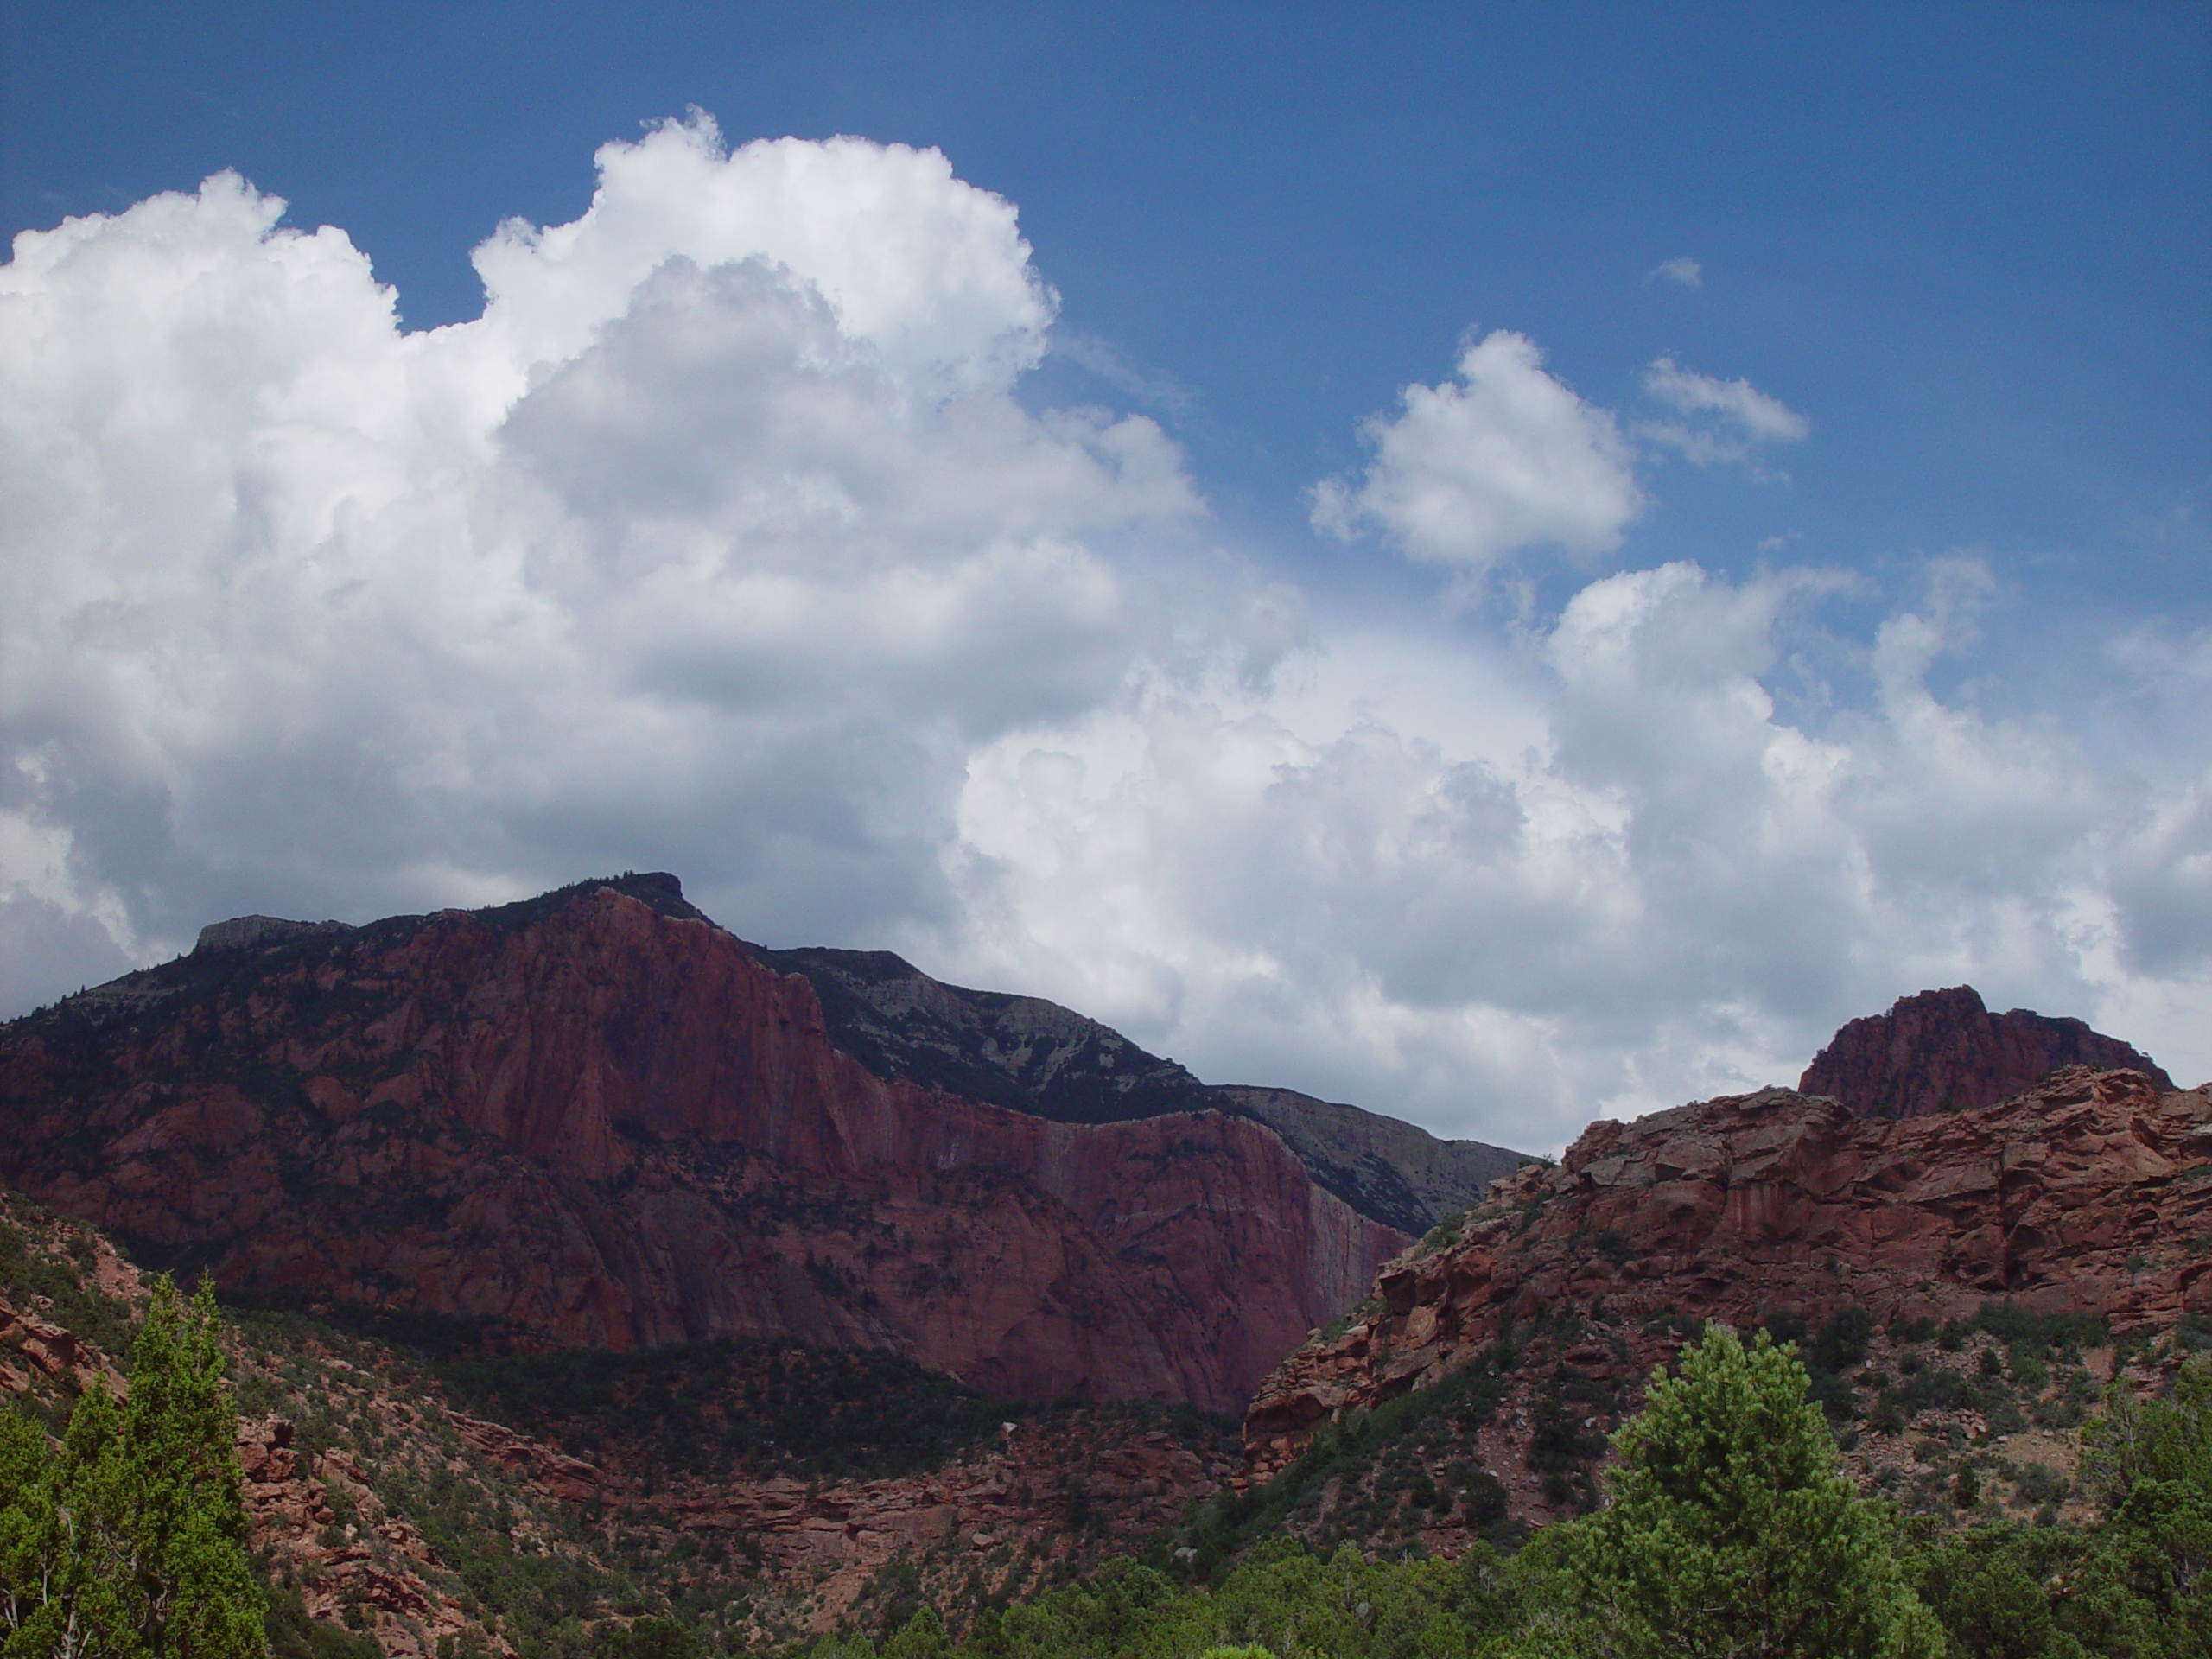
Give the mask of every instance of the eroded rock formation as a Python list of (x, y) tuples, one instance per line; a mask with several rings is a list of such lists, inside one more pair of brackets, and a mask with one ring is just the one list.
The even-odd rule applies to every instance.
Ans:
[[(2142, 1072), (2069, 1068), (2012, 1099), (1976, 1109), (1899, 1120), (1861, 1118), (1836, 1102), (1775, 1089), (1591, 1126), (1554, 1168), (1532, 1167), (1498, 1185), (1446, 1249), (1403, 1255), (1383, 1268), (1363, 1319), (1292, 1356), (1265, 1382), (1246, 1416), (1247, 1468), (1262, 1477), (1287, 1463), (1319, 1424), (1447, 1376), (1503, 1334), (1551, 1307), (1605, 1306), (1616, 1324), (1714, 1318), (1743, 1328), (1783, 1312), (1815, 1322), (1853, 1305), (1879, 1321), (1970, 1315), (1988, 1300), (2011, 1300), (2030, 1312), (2100, 1314), (2118, 1332), (2172, 1328), (2183, 1313), (2212, 1313), (2212, 1090), (2164, 1091)], [(1565, 1356), (1626, 1380), (1666, 1356), (1656, 1339), (1643, 1351)]]
[(298, 1586), (308, 1616), (335, 1627), (346, 1622), (347, 1614), (373, 1632), (383, 1652), (400, 1659), (432, 1659), (441, 1643), (469, 1633), (493, 1654), (510, 1654), (513, 1649), (430, 1580), (450, 1568), (410, 1520), (390, 1512), (377, 1494), (370, 1473), (358, 1460), (339, 1449), (310, 1450), (298, 1443), (293, 1422), (273, 1417), (241, 1421), (237, 1436), (244, 1497), (253, 1548), (276, 1580)]

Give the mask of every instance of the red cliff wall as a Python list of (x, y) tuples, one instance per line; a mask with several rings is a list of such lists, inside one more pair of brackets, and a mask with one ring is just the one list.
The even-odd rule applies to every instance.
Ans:
[(518, 930), (461, 912), (365, 930), (85, 1038), (22, 1025), (0, 1043), (0, 1173), (60, 1212), (214, 1265), (222, 1283), (503, 1319), (562, 1342), (624, 1347), (736, 1332), (893, 1347), (982, 1385), (1022, 1395), (1170, 1398), (1236, 1410), (1274, 1363), (1359, 1294), (1378, 1264), (1407, 1241), (1319, 1190), (1270, 1129), (1204, 1113), (1097, 1126), (1068, 1126), (875, 1077), (830, 1044), (810, 987), (765, 969), (730, 935), (600, 888)]

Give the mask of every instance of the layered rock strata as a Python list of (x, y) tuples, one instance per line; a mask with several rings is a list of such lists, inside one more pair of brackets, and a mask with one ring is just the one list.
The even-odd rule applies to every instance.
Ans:
[[(1290, 1460), (1321, 1424), (1447, 1377), (1500, 1338), (1554, 1308), (1604, 1306), (1615, 1326), (1680, 1329), (1710, 1317), (1743, 1327), (1787, 1313), (1815, 1324), (1852, 1305), (1881, 1322), (1969, 1316), (1988, 1301), (2010, 1300), (2030, 1312), (2095, 1313), (2118, 1332), (2171, 1329), (2185, 1313), (2212, 1314), (2212, 1092), (2160, 1090), (2143, 1072), (2073, 1067), (2012, 1099), (1974, 1110), (1899, 1120), (1865, 1119), (1833, 1100), (1771, 1090), (1592, 1126), (1554, 1168), (1533, 1167), (1497, 1185), (1445, 1249), (1403, 1255), (1384, 1268), (1358, 1321), (1294, 1353), (1264, 1382), (1245, 1419), (1248, 1474), (1262, 1478)], [(1641, 1375), (1663, 1351), (1611, 1353), (1594, 1342), (1563, 1360), (1624, 1380)]]

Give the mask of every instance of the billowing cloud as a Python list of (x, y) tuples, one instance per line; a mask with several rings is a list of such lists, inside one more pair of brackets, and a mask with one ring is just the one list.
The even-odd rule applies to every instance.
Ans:
[(1671, 357), (1662, 356), (1650, 365), (1644, 378), (1645, 392), (1683, 417), (1676, 420), (1639, 422), (1634, 429), (1637, 435), (1677, 450), (1698, 466), (1745, 458), (1754, 445), (1800, 442), (1810, 435), (1811, 422), (1742, 378), (1723, 380), (1681, 368)]
[(1702, 268), (1700, 261), (1687, 256), (1679, 256), (1662, 262), (1649, 273), (1649, 279), (1663, 279), (1694, 290), (1702, 287)]
[[(1924, 986), (1973, 980), (1993, 999), (2099, 1019), (2184, 1073), (2212, 1071), (2200, 1014), (2212, 981), (2212, 742), (2204, 639), (2148, 632), (2084, 654), (2133, 748), (2049, 719), (1996, 717), (1945, 686), (1993, 586), (1971, 558), (1935, 562), (1854, 639), (1821, 620), (1837, 577), (1801, 568), (1735, 582), (1688, 562), (1605, 573), (1509, 635), (1466, 620), (1353, 625), (1258, 565), (1211, 550), (1181, 455), (1149, 420), (1019, 400), (1054, 312), (1008, 204), (960, 181), (941, 156), (849, 140), (725, 146), (698, 117), (603, 149), (592, 206), (571, 226), (502, 227), (476, 254), (488, 298), (475, 321), (414, 334), (343, 233), (284, 229), (279, 204), (234, 177), (20, 238), (0, 281), (0, 985), (10, 1011), (186, 944), (201, 922), (247, 911), (349, 918), (505, 898), (611, 868), (672, 868), (711, 914), (768, 942), (893, 946), (944, 976), (1058, 996), (1219, 1078), (1285, 1083), (1531, 1148), (1557, 1144), (1589, 1116), (1790, 1077), (1835, 1023)], [(1614, 549), (1642, 507), (1627, 442), (1516, 334), (1468, 343), (1455, 377), (1367, 425), (1370, 465), (1316, 493), (1318, 523), (1387, 540), (1466, 582), (1521, 549)], [(1715, 381), (1661, 359), (1647, 390), (1717, 443), (1790, 442), (1805, 423), (1745, 381)]]
[(1086, 707), (1123, 676), (1143, 625), (1098, 540), (1187, 516), (1197, 505), (1175, 452), (1150, 422), (1080, 411), (1029, 415), (1010, 389), (1041, 352), (1052, 307), (1007, 203), (955, 180), (942, 156), (848, 140), (724, 147), (698, 118), (600, 151), (600, 188), (582, 219), (542, 231), (511, 224), (476, 252), (488, 300), (480, 321), (413, 335), (343, 233), (282, 229), (282, 204), (233, 177), (20, 238), (0, 278), (0, 539), (6, 555), (3, 814), (56, 856), (10, 868), (16, 897), (70, 906), (98, 894), (124, 950), (174, 945), (208, 916), (254, 907), (350, 911), (493, 897), (591, 868), (666, 862), (727, 895), (757, 928), (826, 927), (949, 902), (936, 862), (970, 744), (1008, 725)]
[[(1882, 628), (1879, 692), (1869, 708), (1818, 732), (1783, 715), (1771, 690), (1839, 581), (1802, 569), (1732, 582), (1681, 563), (1604, 578), (1581, 589), (1526, 656), (1470, 658), (1445, 638), (1336, 638), (1303, 689), (1262, 696), (1147, 682), (1077, 726), (1001, 736), (972, 760), (961, 828), (990, 867), (965, 915), (969, 966), (1106, 1012), (1212, 1076), (1264, 1081), (1287, 1076), (1467, 1133), (1554, 1144), (1600, 1108), (1629, 1112), (1794, 1077), (1840, 1020), (1922, 988), (1971, 980), (1999, 1001), (2100, 1014), (2186, 1071), (2212, 1064), (2212, 1051), (2111, 950), (2170, 948), (2114, 913), (2112, 897), (2201, 887), (2204, 838), (2199, 798), (2108, 777), (2065, 734), (1942, 703), (1927, 675), (1961, 636), (1951, 571)], [(2174, 931), (2198, 954), (2162, 969), (2202, 987), (2206, 928), (2185, 917)]]
[(1542, 353), (1525, 335), (1500, 330), (1465, 346), (1456, 382), (1406, 387), (1397, 416), (1372, 418), (1362, 430), (1376, 455), (1358, 480), (1327, 480), (1315, 491), (1312, 518), (1318, 528), (1346, 539), (1377, 529), (1414, 557), (1477, 575), (1514, 551), (1548, 545), (1584, 554), (1611, 550), (1643, 505), (1631, 472), (1632, 457), (1610, 413), (1588, 404), (1542, 367)]

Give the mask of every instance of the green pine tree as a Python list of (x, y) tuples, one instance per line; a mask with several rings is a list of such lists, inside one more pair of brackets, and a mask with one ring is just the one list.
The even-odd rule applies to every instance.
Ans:
[(264, 1596), (249, 1563), (232, 1410), (227, 1395), (211, 1286), (188, 1304), (166, 1276), (155, 1279), (147, 1319), (137, 1341), (127, 1402), (119, 1408), (101, 1382), (86, 1389), (72, 1414), (58, 1456), (48, 1456), (43, 1434), (19, 1414), (0, 1415), (0, 1659), (257, 1659), (264, 1651)]
[(2098, 1544), (2079, 1576), (2075, 1609), (2066, 1609), (2090, 1642), (2145, 1659), (2190, 1659), (2212, 1651), (2212, 1359), (2199, 1356), (2179, 1367), (2169, 1397), (2137, 1400), (2123, 1382), (2110, 1389), (2107, 1414), (2082, 1431), (2084, 1482), (2104, 1500), (2108, 1512)]
[(1891, 1523), (1878, 1505), (1859, 1498), (1839, 1470), (1835, 1446), (1820, 1411), (1808, 1402), (1805, 1370), (1763, 1332), (1748, 1351), (1732, 1331), (1713, 1324), (1700, 1344), (1684, 1351), (1677, 1376), (1654, 1378), (1643, 1411), (1615, 1437), (1620, 1465), (1608, 1476), (1611, 1503), (1576, 1527), (1565, 1548), (1593, 1621), (1581, 1634), (1583, 1650), (1628, 1659), (1676, 1655), (1719, 1659), (1897, 1659), (1943, 1653), (1942, 1633), (1912, 1589), (1893, 1549)]

